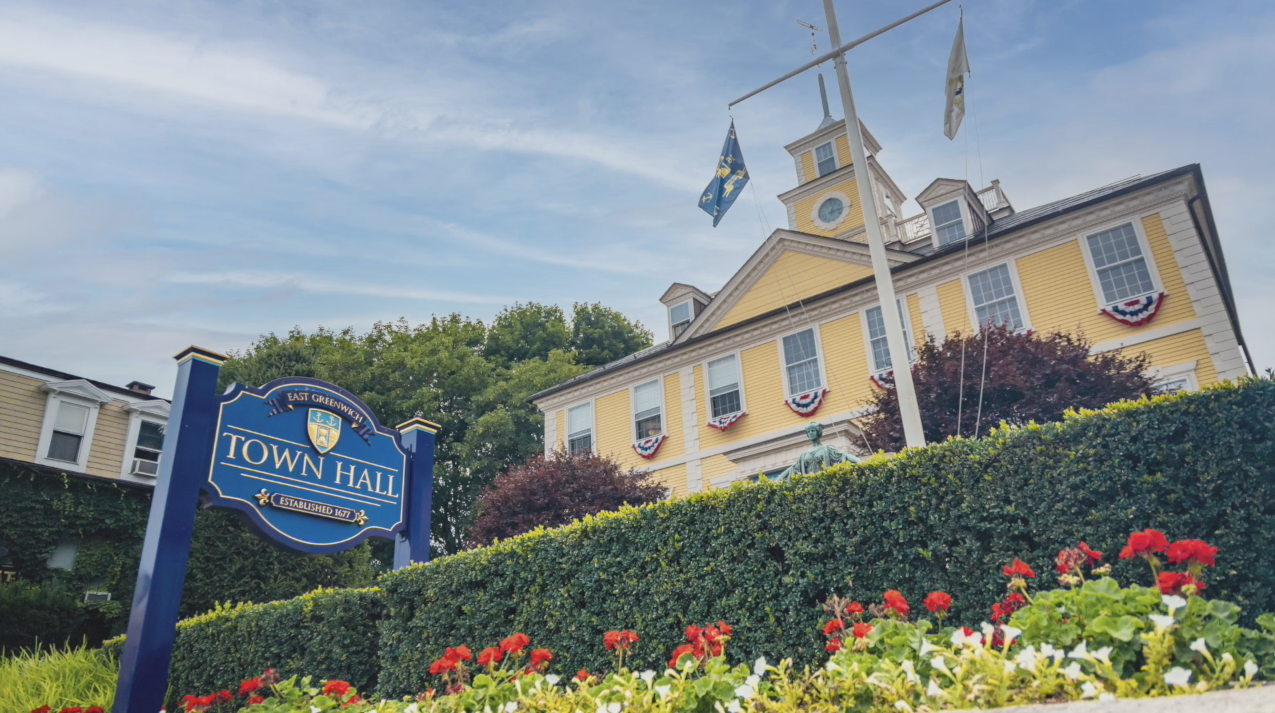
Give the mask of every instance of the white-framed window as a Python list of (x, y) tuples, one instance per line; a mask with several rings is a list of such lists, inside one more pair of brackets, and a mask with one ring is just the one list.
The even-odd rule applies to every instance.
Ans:
[(1028, 326), (1020, 306), (1014, 277), (1007, 262), (983, 271), (971, 274), (968, 278), (969, 292), (976, 325), (1007, 325), (1015, 331), (1024, 329)]
[(674, 305), (669, 308), (670, 330), (670, 334), (674, 337), (678, 336), (690, 323), (693, 317), (692, 301), (690, 299)]
[(1169, 394), (1184, 391), (1195, 391), (1200, 388), (1195, 373), (1197, 362), (1192, 361), (1184, 364), (1150, 370), (1149, 374), (1154, 382), (1153, 390), (1158, 394)]
[(663, 433), (663, 397), (661, 379), (656, 379), (634, 387), (632, 391), (632, 400), (634, 415), (635, 441), (640, 440)]
[[(871, 370), (873, 374), (882, 374), (893, 369), (887, 344), (885, 317), (881, 306), (878, 305), (865, 310), (864, 315), (867, 331)], [(905, 343), (907, 348), (909, 364), (917, 358), (912, 341), (903, 301), (901, 297), (897, 303)]]
[(781, 341), (782, 346), (785, 383), (789, 397), (810, 392), (822, 388), (824, 383), (819, 354), (818, 341), (814, 328), (809, 328), (783, 337)]
[(709, 362), (706, 367), (710, 418), (716, 418), (742, 412), (744, 408), (738, 357), (735, 353)]
[(588, 402), (567, 410), (567, 450), (569, 454), (588, 453), (593, 450), (593, 429), (594, 411), (592, 402)]
[(41, 388), (49, 393), (37, 448), (36, 463), (79, 472), (85, 471), (100, 406), (112, 399), (85, 380), (70, 381), (45, 383)]
[(140, 423), (138, 437), (135, 444), (130, 469), (130, 474), (154, 477), (158, 474), (159, 463), (163, 444), (165, 425), (157, 422), (143, 419)]
[(932, 231), (939, 247), (964, 239), (967, 234), (960, 200), (958, 199), (931, 208), (931, 217)]
[(1143, 243), (1132, 221), (1086, 236), (1085, 242), (1091, 268), (1104, 306), (1142, 297), (1158, 291)]
[(821, 177), (838, 169), (833, 142), (828, 142), (815, 148), (814, 155), (818, 176)]
[(163, 439), (170, 412), (170, 404), (164, 400), (157, 399), (130, 403), (123, 408), (130, 416), (121, 473), (122, 479), (149, 482), (157, 475), (163, 446)]

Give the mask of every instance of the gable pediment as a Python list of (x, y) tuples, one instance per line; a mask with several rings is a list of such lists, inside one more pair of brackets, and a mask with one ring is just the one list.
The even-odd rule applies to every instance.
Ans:
[[(709, 305), (675, 341), (680, 342), (817, 295), (832, 289), (873, 276), (868, 245), (782, 229), (774, 232), (714, 297)], [(887, 250), (891, 267), (920, 259), (915, 255), (901, 251)]]
[(44, 391), (95, 401), (100, 404), (109, 403), (113, 398), (93, 385), (89, 381), (82, 379), (64, 381), (48, 382), (40, 387)]
[(160, 417), (168, 420), (171, 410), (170, 402), (160, 399), (144, 401), (129, 404), (125, 406), (125, 410), (131, 412), (137, 412), (142, 414)]

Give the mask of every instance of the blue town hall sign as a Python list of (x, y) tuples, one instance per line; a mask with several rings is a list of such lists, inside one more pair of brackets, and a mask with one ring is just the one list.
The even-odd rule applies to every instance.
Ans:
[(177, 356), (178, 376), (154, 491), (120, 671), (113, 713), (153, 713), (163, 706), (181, 596), (198, 506), (230, 508), (241, 513), (261, 534), (282, 547), (316, 555), (344, 551), (373, 536), (395, 540), (394, 567), (428, 561), (436, 424), (416, 417), (392, 429), (386, 428), (358, 398), (337, 386), (309, 378), (284, 378), (257, 388), (236, 384), (223, 395), (215, 394), (220, 368), (227, 357), (192, 346)]

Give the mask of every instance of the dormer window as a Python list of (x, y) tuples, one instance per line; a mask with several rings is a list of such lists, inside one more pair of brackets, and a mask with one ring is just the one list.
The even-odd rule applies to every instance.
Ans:
[(932, 218), (933, 232), (940, 246), (964, 239), (967, 235), (959, 199), (934, 207), (932, 211)]
[(815, 148), (815, 157), (818, 176), (821, 177), (837, 170), (837, 165), (834, 148), (832, 142), (828, 142)]
[(670, 327), (673, 337), (680, 335), (683, 330), (690, 324), (693, 316), (691, 300), (687, 300), (669, 308), (670, 323)]

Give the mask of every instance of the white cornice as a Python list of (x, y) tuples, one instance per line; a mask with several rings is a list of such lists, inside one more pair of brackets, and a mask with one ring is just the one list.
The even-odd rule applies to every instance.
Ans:
[(171, 411), (171, 406), (167, 401), (157, 400), (144, 401), (131, 403), (125, 406), (124, 410), (130, 412), (134, 412), (161, 417), (165, 419), (169, 418)]
[[(785, 146), (785, 150), (795, 157), (802, 153), (811, 150), (816, 146), (822, 144), (846, 134), (845, 125), (845, 120), (841, 119), (800, 139)], [(881, 152), (881, 146), (860, 119), (860, 127), (862, 131), (866, 153), (875, 154)]]

